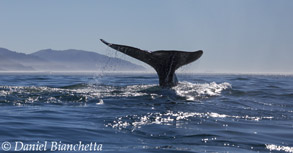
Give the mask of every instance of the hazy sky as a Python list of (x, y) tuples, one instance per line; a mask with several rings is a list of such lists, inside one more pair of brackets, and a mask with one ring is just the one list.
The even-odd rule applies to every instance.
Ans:
[(16, 0), (0, 0), (0, 46), (12, 50), (25, 53), (31, 53), (38, 50), (50, 48), (60, 50), (73, 48), (92, 51), (111, 56), (115, 56), (146, 66), (141, 62), (116, 52), (101, 43), (98, 39), (102, 38), (109, 42), (128, 45), (148, 50), (170, 49), (190, 51), (202, 49), (204, 53), (200, 60), (180, 70), (185, 72), (280, 72), (293, 73), (293, 0), (148, 0), (144, 1), (140, 0), (52, 0), (43, 1), (35, 0), (20, 1)]

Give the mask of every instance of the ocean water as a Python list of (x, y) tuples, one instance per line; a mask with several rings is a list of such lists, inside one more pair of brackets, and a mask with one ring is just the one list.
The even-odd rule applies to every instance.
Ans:
[(45, 144), (47, 148), (46, 152), (52, 152), (52, 145), (58, 143), (60, 149), (56, 146), (53, 151), (66, 152), (71, 152), (63, 146), (69, 145), (97, 143), (100, 150), (80, 150), (77, 152), (111, 152), (138, 153), (157, 152), (164, 153), (221, 152), (293, 152), (293, 76), (287, 75), (230, 75), (178, 74), (179, 85), (170, 89), (163, 89), (157, 86), (158, 80), (156, 74), (9, 74), (0, 74), (0, 152), (17, 150), (24, 151), (44, 152), (41, 148), (33, 150), (32, 144), (38, 145)]

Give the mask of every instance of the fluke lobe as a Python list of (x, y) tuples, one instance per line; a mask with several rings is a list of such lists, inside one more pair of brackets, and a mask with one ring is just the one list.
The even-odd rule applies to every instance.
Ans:
[(176, 86), (178, 82), (175, 72), (178, 68), (182, 66), (190, 63), (196, 60), (202, 56), (203, 52), (204, 51), (200, 50), (192, 52), (181, 51), (171, 50), (163, 50), (153, 51), (151, 52), (139, 49), (134, 47), (123, 45), (109, 43), (105, 41), (102, 39), (100, 39), (103, 43), (110, 47), (114, 49), (130, 56), (146, 63), (153, 67), (156, 71), (158, 75), (159, 79), (159, 85), (162, 87), (169, 87)]

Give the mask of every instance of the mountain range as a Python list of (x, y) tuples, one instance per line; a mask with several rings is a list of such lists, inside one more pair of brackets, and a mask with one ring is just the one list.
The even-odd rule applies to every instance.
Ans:
[(143, 67), (121, 59), (107, 56), (93, 52), (73, 49), (64, 50), (60, 51), (49, 49), (42, 50), (29, 54), (20, 53), (3, 48), (0, 48), (0, 71), (142, 71), (146, 69)]

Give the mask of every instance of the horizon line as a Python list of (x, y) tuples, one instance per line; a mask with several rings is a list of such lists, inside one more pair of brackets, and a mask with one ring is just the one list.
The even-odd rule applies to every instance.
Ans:
[[(156, 72), (154, 71), (0, 71), (0, 75), (11, 74), (54, 74), (58, 75), (67, 74), (83, 74), (81, 75), (96, 74), (100, 73), (103, 74), (156, 74)], [(273, 75), (280, 76), (284, 75), (289, 76), (293, 76), (293, 73), (279, 72), (179, 72), (175, 74), (181, 74), (186, 75), (190, 74), (195, 75)]]

